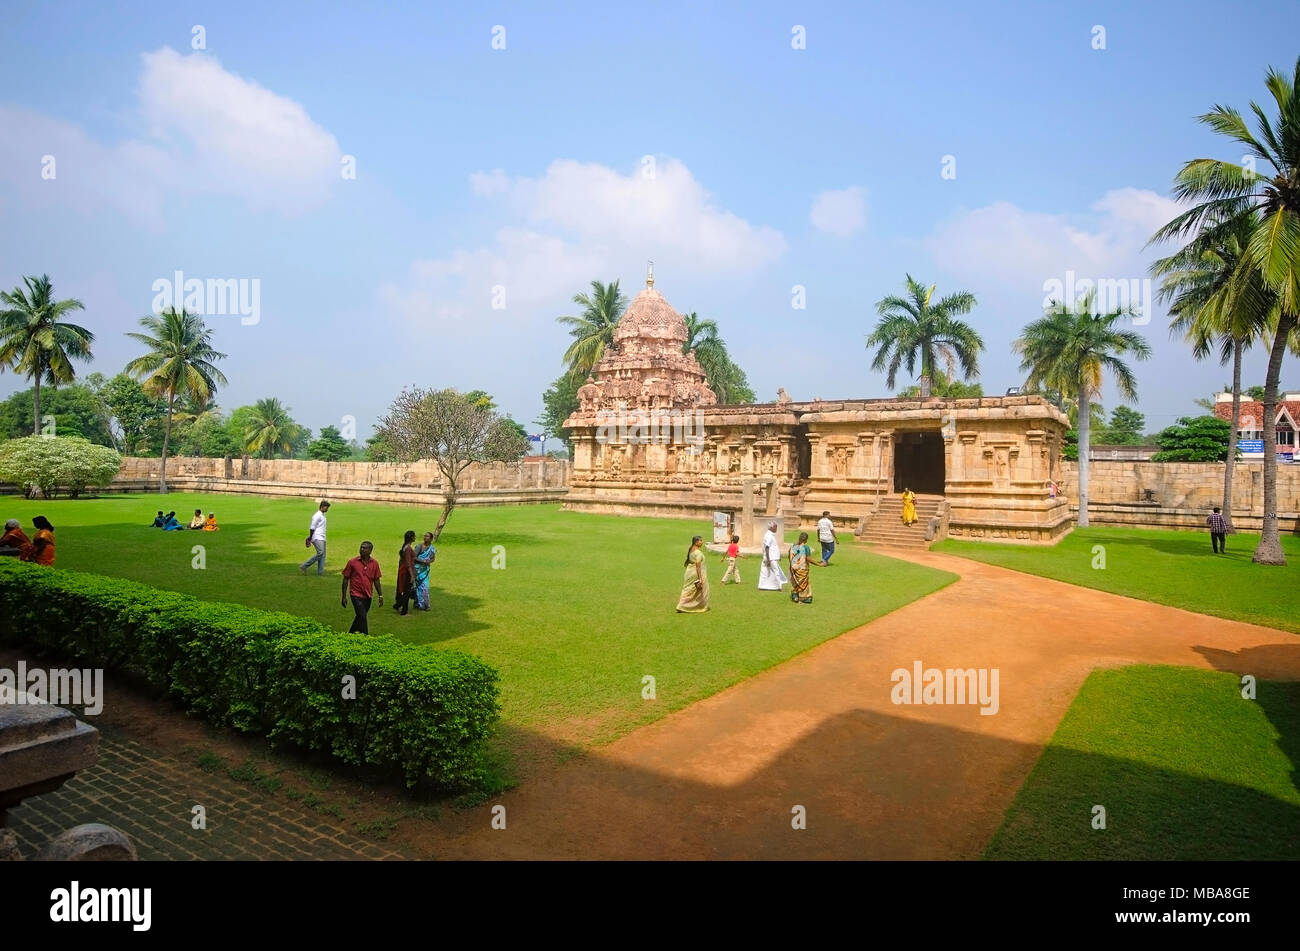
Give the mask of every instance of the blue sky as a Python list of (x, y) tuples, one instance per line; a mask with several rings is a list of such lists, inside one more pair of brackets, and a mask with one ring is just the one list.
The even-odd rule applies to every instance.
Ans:
[[(273, 394), (313, 429), (354, 416), (361, 438), (404, 384), (486, 389), (518, 420), (532, 421), (568, 340), (554, 320), (595, 277), (640, 289), (647, 259), (656, 260), (656, 286), (678, 309), (712, 317), (763, 400), (783, 385), (795, 399), (888, 396), (863, 346), (881, 296), (900, 291), (907, 272), (946, 291), (970, 289), (980, 302), (969, 319), (985, 338), (981, 380), (990, 394), (1021, 381), (1009, 344), (1040, 311), (1047, 280), (1144, 278), (1147, 236), (1176, 211), (1167, 186), (1184, 160), (1205, 155), (1239, 160), (1194, 120), (1211, 106), (1262, 100), (1266, 67), (1292, 68), (1300, 51), (1300, 4), (1263, 2), (1239, 17), (1209, 3), (840, 4), (497, 4), (483, 11), (411, 6), (132, 3), (116, 11), (94, 3), (6, 4), (6, 56), (0, 63), (0, 281), (8, 289), (27, 274), (49, 273), (59, 294), (84, 301), (83, 321), (97, 332), (95, 369), (111, 375), (139, 351), (124, 335), (151, 307), (158, 278), (258, 280), (258, 322), (210, 315), (230, 385), (217, 399), (227, 409)], [(1168, 425), (1229, 378), (1226, 367), (1194, 363), (1158, 306), (1144, 330), (1155, 354), (1138, 368), (1139, 404), (1152, 430)], [(1263, 382), (1263, 350), (1247, 356), (1246, 382)], [(806, 310), (791, 307), (793, 286), (806, 288)], [(804, 27), (807, 48), (792, 49), (793, 27)], [(4, 373), (0, 396), (26, 385)], [(1094, 26), (1105, 27), (1105, 49), (1093, 49)], [(941, 178), (944, 156), (953, 156), (956, 177)], [(492, 49), (495, 26), (504, 27), (505, 49)], [(54, 156), (54, 178), (42, 178), (44, 156)], [(1289, 361), (1282, 381), (1300, 389)], [(355, 180), (339, 171), (354, 156)]]

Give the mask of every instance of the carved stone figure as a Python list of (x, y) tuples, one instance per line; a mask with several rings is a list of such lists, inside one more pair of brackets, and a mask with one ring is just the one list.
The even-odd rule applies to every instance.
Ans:
[(600, 387), (595, 384), (593, 379), (589, 374), (584, 385), (579, 388), (576, 394), (582, 411), (591, 412), (597, 408), (600, 397)]
[(792, 399), (783, 387), (778, 387), (778, 398), (777, 400), (778, 404), (784, 404), (792, 402)]

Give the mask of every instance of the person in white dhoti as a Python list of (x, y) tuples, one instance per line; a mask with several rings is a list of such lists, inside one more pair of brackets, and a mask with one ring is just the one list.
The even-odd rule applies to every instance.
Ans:
[(780, 564), (781, 555), (780, 542), (776, 534), (777, 522), (770, 522), (763, 538), (762, 558), (758, 586), (759, 590), (769, 590), (780, 591), (787, 582), (787, 578), (782, 571)]

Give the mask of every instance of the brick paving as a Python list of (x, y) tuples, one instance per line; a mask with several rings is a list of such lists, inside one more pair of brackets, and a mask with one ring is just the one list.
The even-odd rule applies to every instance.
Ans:
[[(152, 748), (111, 727), (101, 727), (97, 765), (81, 772), (57, 791), (29, 799), (9, 812), (9, 826), (17, 836), (24, 857), (33, 858), (48, 839), (80, 823), (103, 822), (129, 835), (141, 860), (374, 860), (406, 858), (386, 846), (352, 834), (323, 815), (287, 798), (283, 791), (272, 794), (228, 777), (224, 768), (209, 773), (195, 764)], [(206, 812), (206, 830), (193, 829), (191, 809), (201, 804)]]

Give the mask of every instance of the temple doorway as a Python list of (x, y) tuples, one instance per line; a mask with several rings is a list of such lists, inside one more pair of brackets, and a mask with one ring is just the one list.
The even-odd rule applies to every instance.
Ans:
[(945, 488), (945, 450), (943, 436), (938, 430), (896, 432), (894, 440), (894, 492), (902, 492), (906, 487), (921, 495), (943, 495)]

